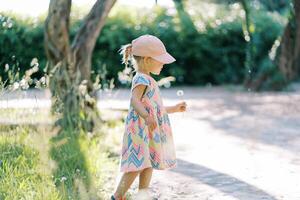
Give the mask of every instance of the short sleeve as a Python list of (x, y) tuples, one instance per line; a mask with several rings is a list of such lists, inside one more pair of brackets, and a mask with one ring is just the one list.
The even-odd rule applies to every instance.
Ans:
[(135, 75), (132, 81), (132, 83), (131, 92), (136, 86), (141, 85), (150, 86), (150, 80), (145, 76), (140, 74), (136, 74), (136, 77)]

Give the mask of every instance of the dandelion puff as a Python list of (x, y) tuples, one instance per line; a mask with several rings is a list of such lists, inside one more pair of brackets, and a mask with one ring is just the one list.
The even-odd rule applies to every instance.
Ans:
[(177, 92), (177, 96), (179, 96), (179, 97), (184, 95), (184, 94), (183, 90), (178, 90)]
[(61, 182), (63, 182), (67, 180), (67, 178), (63, 176), (61, 179)]
[[(182, 90), (178, 90), (177, 92), (177, 96), (180, 97), (181, 100), (183, 100), (184, 91)], [(184, 116), (184, 113), (182, 113), (182, 116)]]

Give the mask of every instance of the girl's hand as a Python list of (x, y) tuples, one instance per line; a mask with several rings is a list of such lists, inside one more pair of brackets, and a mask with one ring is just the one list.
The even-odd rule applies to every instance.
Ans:
[(181, 102), (179, 103), (174, 106), (175, 112), (182, 112), (186, 111), (187, 104), (185, 103), (187, 102), (182, 101), (184, 102)]
[(157, 124), (153, 116), (148, 115), (145, 119), (145, 122), (148, 127), (149, 132), (152, 132), (157, 126)]

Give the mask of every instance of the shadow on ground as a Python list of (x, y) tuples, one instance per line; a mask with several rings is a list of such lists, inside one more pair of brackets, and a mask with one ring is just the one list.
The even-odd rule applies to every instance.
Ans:
[(177, 168), (170, 170), (173, 172), (188, 176), (192, 178), (198, 182), (208, 185), (226, 194), (226, 195), (234, 197), (238, 199), (243, 199), (243, 197), (247, 197), (247, 199), (252, 198), (252, 194), (254, 199), (259, 199), (276, 200), (276, 198), (270, 194), (250, 184), (236, 178), (228, 174), (222, 173), (198, 164), (195, 164), (181, 159), (177, 159), (178, 164)]

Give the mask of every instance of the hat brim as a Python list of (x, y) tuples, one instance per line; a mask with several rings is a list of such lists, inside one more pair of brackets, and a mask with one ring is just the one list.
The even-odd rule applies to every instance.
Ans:
[(167, 52), (163, 54), (158, 56), (153, 56), (152, 58), (164, 64), (169, 64), (174, 62), (175, 61), (177, 60)]

